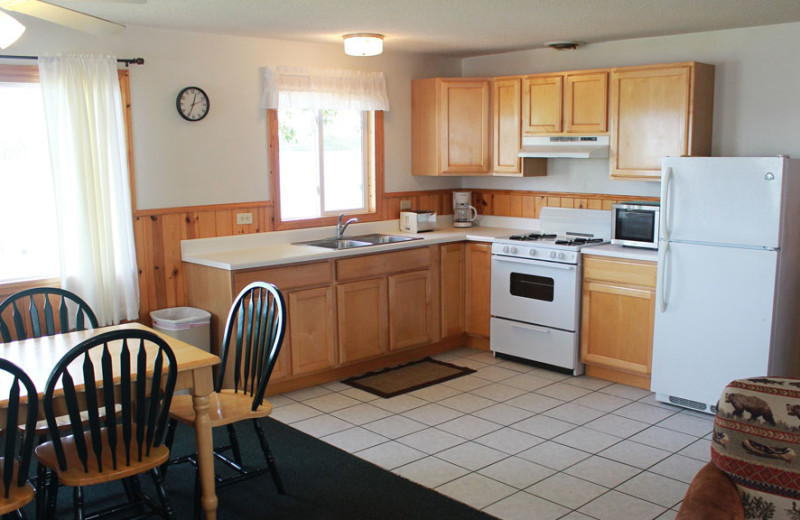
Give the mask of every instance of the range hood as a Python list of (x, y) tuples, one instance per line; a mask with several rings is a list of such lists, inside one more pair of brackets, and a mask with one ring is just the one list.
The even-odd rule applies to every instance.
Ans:
[(524, 137), (520, 151), (518, 155), (522, 158), (609, 158), (609, 136), (543, 136), (541, 137)]

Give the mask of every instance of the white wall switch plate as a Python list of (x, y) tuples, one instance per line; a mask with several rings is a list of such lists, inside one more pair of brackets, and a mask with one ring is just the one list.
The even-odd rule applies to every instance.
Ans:
[(253, 223), (253, 213), (236, 213), (236, 221), (237, 225), (244, 225)]

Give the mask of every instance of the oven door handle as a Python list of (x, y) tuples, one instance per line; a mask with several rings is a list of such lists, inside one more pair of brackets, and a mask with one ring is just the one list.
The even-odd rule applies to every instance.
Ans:
[(512, 327), (521, 329), (525, 330), (529, 330), (542, 333), (550, 333), (551, 329), (544, 327), (529, 324), (525, 324), (520, 322), (511, 322)]
[(531, 266), (536, 265), (544, 267), (566, 270), (574, 270), (577, 266), (570, 264), (564, 264), (538, 260), (519, 259), (512, 257), (507, 257), (494, 255), (492, 260), (503, 262), (521, 264)]

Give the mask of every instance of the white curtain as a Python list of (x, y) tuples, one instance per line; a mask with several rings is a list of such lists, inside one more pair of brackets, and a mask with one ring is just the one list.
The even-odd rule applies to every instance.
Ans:
[(102, 326), (138, 318), (139, 299), (138, 278), (133, 231), (125, 131), (116, 57), (110, 56), (67, 55), (38, 57), (54, 183), (58, 221), (62, 287), (79, 295), (92, 307)]
[(265, 74), (265, 81), (261, 104), (262, 108), (271, 109), (305, 108), (318, 109), (331, 109), (369, 111), (378, 110), (389, 111), (389, 103), (385, 75), (381, 72), (374, 73), (350, 70), (304, 69), (280, 66), (275, 68), (267, 67)]

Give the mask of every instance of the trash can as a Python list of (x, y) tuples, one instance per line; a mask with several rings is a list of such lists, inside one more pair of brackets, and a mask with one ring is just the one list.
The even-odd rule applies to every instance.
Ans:
[(206, 310), (190, 307), (176, 307), (152, 311), (150, 313), (154, 329), (160, 332), (176, 338), (206, 351), (210, 351), (210, 324), (211, 314)]

